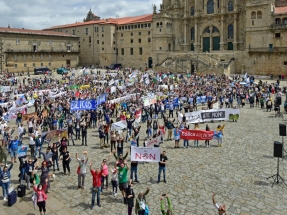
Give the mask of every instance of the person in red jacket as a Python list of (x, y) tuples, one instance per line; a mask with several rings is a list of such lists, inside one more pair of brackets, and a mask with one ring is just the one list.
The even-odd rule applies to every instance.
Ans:
[(93, 181), (92, 196), (92, 200), (91, 209), (93, 208), (95, 203), (95, 198), (97, 194), (97, 204), (100, 208), (101, 207), (100, 200), (101, 188), (101, 184), (102, 176), (103, 172), (98, 168), (94, 171), (92, 168), (92, 163), (90, 163), (90, 171), (93, 177)]
[[(42, 210), (44, 213), (44, 215), (46, 214), (46, 202), (47, 196), (45, 192), (48, 182), (48, 179), (46, 179), (45, 182), (45, 184), (39, 184), (37, 187), (35, 184), (34, 189), (35, 193), (36, 191), (37, 197), (37, 205), (39, 208), (40, 214), (42, 215)], [(36, 183), (34, 180), (34, 184)]]

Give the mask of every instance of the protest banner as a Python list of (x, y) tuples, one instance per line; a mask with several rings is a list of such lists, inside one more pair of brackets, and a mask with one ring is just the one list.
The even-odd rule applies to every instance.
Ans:
[(11, 86), (1, 86), (0, 88), (0, 92), (3, 93), (10, 92), (11, 90)]
[[(221, 120), (227, 120), (234, 119), (238, 120), (240, 115), (240, 109), (236, 109), (226, 108), (224, 109), (218, 109), (204, 110), (193, 112), (185, 113), (186, 119), (186, 123), (188, 124), (195, 123), (212, 121)], [(183, 114), (180, 113), (178, 116), (178, 119), (181, 123), (183, 115)]]
[(126, 120), (121, 120), (123, 121), (116, 122), (111, 125), (111, 130), (114, 131), (122, 130), (127, 128), (127, 124)]
[(38, 117), (36, 112), (32, 113), (22, 115), (22, 120), (23, 122), (28, 120), (33, 117), (35, 119), (39, 118)]
[(96, 100), (73, 100), (72, 102), (71, 100), (70, 109), (71, 111), (82, 110), (95, 110), (97, 108), (97, 104), (98, 105)]
[(45, 136), (46, 135), (45, 139), (48, 140), (58, 140), (58, 138), (66, 137), (67, 139), (67, 129), (60, 129), (58, 130), (54, 130), (46, 132), (44, 132), (43, 131), (42, 136)]
[(161, 140), (161, 136), (159, 136), (151, 140), (145, 141), (145, 146), (147, 147), (151, 147), (155, 145), (158, 146), (160, 144)]
[(151, 162), (160, 162), (160, 148), (158, 147), (131, 147), (131, 161)]
[(19, 159), (21, 157), (23, 157), (27, 155), (28, 147), (27, 145), (21, 145), (23, 146), (18, 146), (18, 155)]
[(90, 85), (82, 85), (79, 87), (81, 90), (90, 88)]
[(212, 140), (214, 135), (214, 133), (213, 131), (197, 130), (187, 130), (185, 129), (180, 131), (180, 139), (187, 140)]

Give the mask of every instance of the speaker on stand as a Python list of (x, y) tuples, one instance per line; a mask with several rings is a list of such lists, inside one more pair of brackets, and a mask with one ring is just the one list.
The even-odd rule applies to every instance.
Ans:
[(286, 187), (287, 185), (282, 177), (280, 176), (279, 171), (279, 158), (283, 157), (283, 144), (281, 142), (275, 141), (274, 144), (274, 151), (273, 153), (274, 157), (277, 157), (277, 173), (267, 178), (268, 181), (271, 177), (274, 180), (272, 184), (272, 188), (274, 184), (276, 184), (283, 183)]
[(286, 136), (287, 136), (286, 128), (286, 124), (279, 124), (279, 134), (282, 138), (282, 159), (287, 156), (287, 153), (284, 148), (284, 141), (283, 137)]

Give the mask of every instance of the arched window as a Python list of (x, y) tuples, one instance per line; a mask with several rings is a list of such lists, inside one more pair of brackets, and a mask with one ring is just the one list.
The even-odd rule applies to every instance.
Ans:
[(257, 19), (262, 19), (262, 13), (263, 12), (259, 11), (257, 13)]
[(162, 26), (162, 22), (160, 22), (160, 26)]
[(282, 23), (283, 24), (287, 24), (287, 18), (283, 18)]
[(204, 31), (204, 33), (206, 33), (210, 34), (210, 28), (208, 26)]
[(169, 42), (168, 47), (168, 51), (171, 51), (171, 44)]
[(229, 1), (228, 4), (228, 11), (233, 11), (234, 10), (233, 5), (233, 1)]
[(219, 34), (219, 29), (218, 28), (213, 26), (212, 33), (214, 33), (218, 32)]
[(195, 39), (195, 28), (193, 26), (191, 29), (191, 40), (194, 41)]
[(157, 23), (156, 27), (159, 28), (159, 23)]
[(190, 10), (190, 16), (194, 16), (195, 12), (194, 7), (191, 7)]
[(214, 12), (214, 1), (212, 0), (208, 0), (207, 5), (207, 14), (213, 14)]
[(254, 10), (251, 14), (251, 19), (256, 19), (256, 12)]
[(228, 39), (233, 39), (234, 29), (233, 25), (231, 24), (229, 25), (228, 26)]

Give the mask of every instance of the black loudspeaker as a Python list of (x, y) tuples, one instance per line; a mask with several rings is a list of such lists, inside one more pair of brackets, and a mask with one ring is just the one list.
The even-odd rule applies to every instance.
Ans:
[(278, 96), (277, 98), (276, 96), (276, 105), (281, 106), (282, 102), (282, 98)]
[(286, 124), (279, 124), (279, 135), (282, 136), (286, 136)]
[(274, 157), (282, 158), (283, 156), (283, 144), (281, 142), (275, 141), (274, 142)]

